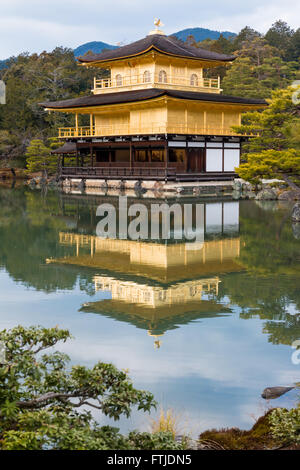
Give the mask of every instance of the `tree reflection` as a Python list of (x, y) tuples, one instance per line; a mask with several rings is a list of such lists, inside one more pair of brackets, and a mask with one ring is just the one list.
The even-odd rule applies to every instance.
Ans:
[[(223, 308), (211, 304), (206, 300), (207, 309), (204, 316), (217, 316), (233, 312), (236, 305), (241, 309), (240, 318), (245, 319), (257, 317), (263, 321), (263, 331), (272, 343), (291, 345), (293, 341), (300, 338), (300, 241), (298, 235), (298, 226), (292, 226), (289, 219), (290, 206), (271, 201), (257, 203), (253, 201), (241, 201), (240, 206), (240, 233), (235, 235), (238, 244), (238, 248), (226, 265), (213, 261), (209, 277), (217, 276), (220, 281), (218, 291), (213, 298)], [(34, 289), (52, 292), (59, 290), (73, 290), (77, 284), (81, 290), (92, 296), (95, 292), (94, 276), (100, 272), (99, 267), (82, 263), (76, 265), (74, 254), (74, 246), (60, 243), (61, 234), (86, 235), (93, 235), (97, 223), (95, 215), (99, 199), (79, 196), (66, 196), (50, 190), (47, 194), (24, 187), (12, 189), (1, 187), (0, 192), (0, 264), (14, 280)], [(175, 318), (165, 317), (165, 324), (160, 324), (158, 329), (169, 329), (201, 317), (201, 309), (205, 302), (199, 300), (199, 309), (195, 303), (193, 309), (177, 306)], [(197, 267), (197, 259), (192, 269), (187, 265), (185, 273), (180, 265), (174, 264), (174, 255), (172, 255), (172, 283), (186, 279), (196, 280), (206, 276)], [(131, 312), (128, 304), (119, 308), (118, 314), (125, 321), (133, 323), (138, 327), (149, 328), (148, 321), (144, 324), (144, 319), (136, 318), (136, 310)], [(233, 236), (221, 231), (214, 242), (216, 235), (209, 232), (214, 226), (211, 220), (211, 225), (206, 227), (205, 238), (212, 246), (221, 247), (220, 241)], [(112, 316), (117, 313), (111, 310), (111, 303), (107, 300), (82, 309), (100, 314), (104, 306), (107, 315)], [(134, 279), (139, 284), (141, 277), (140, 270), (132, 268), (132, 274), (128, 267), (126, 275), (131, 283)], [(65, 260), (72, 259), (74, 263), (46, 263), (49, 258)], [(120, 269), (110, 273), (119, 282), (121, 278), (121, 257), (119, 256)], [(105, 256), (110, 257), (110, 269), (113, 270), (112, 255), (105, 253), (98, 258), (103, 260)], [(206, 217), (211, 208), (214, 204), (206, 204)], [(92, 258), (87, 247), (86, 258)], [(143, 282), (148, 286), (149, 282), (144, 278)], [(222, 257), (226, 253), (222, 250)]]

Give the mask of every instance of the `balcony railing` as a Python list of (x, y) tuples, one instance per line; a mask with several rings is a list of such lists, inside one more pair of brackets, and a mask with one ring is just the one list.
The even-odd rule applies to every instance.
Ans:
[[(133, 127), (129, 125), (92, 127), (67, 127), (59, 129), (59, 138), (102, 137), (132, 135), (141, 135), (164, 134), (166, 133), (171, 134), (181, 134), (204, 135), (226, 135), (231, 136), (246, 135), (246, 134), (238, 134), (230, 128), (214, 127), (209, 126), (205, 127), (194, 125), (156, 123), (141, 127)], [(255, 134), (247, 134), (248, 137)]]
[(168, 168), (146, 167), (100, 167), (61, 167), (61, 176), (76, 177), (100, 177), (104, 178), (108, 177), (117, 178), (123, 177), (146, 178), (158, 178), (162, 179), (169, 178), (175, 178), (176, 174), (176, 168)]
[(197, 90), (204, 88), (212, 91), (219, 92), (220, 90), (220, 77), (216, 78), (204, 78), (193, 75), (189, 78), (175, 75), (168, 75), (162, 76), (159, 74), (150, 74), (144, 75), (146, 74), (127, 76), (123, 76), (119, 75), (114, 78), (110, 78), (100, 79), (94, 78), (94, 91), (112, 91), (112, 89), (133, 88), (139, 88), (156, 86), (159, 87), (169, 87), (177, 89), (186, 88)]

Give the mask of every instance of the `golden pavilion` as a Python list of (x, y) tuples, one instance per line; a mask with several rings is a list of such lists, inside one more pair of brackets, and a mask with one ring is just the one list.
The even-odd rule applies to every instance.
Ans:
[[(264, 100), (223, 95), (219, 78), (207, 78), (210, 70), (233, 62), (235, 57), (206, 50), (186, 44), (171, 36), (166, 36), (160, 28), (161, 24), (158, 20), (155, 29), (142, 39), (130, 44), (97, 54), (86, 55), (77, 59), (81, 66), (95, 68), (95, 77), (91, 95), (67, 100), (43, 103), (44, 110), (74, 114), (75, 127), (59, 128), (59, 136), (64, 145), (56, 152), (61, 155), (61, 178), (151, 180), (187, 180), (232, 179), (235, 175), (235, 169), (239, 164), (242, 141), (250, 137), (239, 135), (231, 126), (240, 125), (242, 112), (259, 109), (268, 105)], [(76, 154), (76, 166), (68, 167), (64, 165), (64, 154)], [(88, 117), (89, 126), (80, 126), (81, 115)], [(108, 78), (98, 78), (99, 72)]]

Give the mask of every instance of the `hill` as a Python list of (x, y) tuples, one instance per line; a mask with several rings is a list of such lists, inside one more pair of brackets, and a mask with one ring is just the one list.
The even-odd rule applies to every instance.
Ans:
[(212, 39), (214, 40), (219, 38), (221, 34), (227, 39), (231, 37), (235, 37), (236, 33), (225, 31), (216, 31), (208, 29), (197, 27), (193, 28), (188, 28), (175, 33), (172, 35), (183, 41), (186, 41), (187, 37), (191, 35), (193, 35), (196, 41), (197, 42), (202, 41), (206, 39)]
[[(195, 28), (190, 28), (182, 30), (173, 34), (175, 36), (180, 40), (185, 41), (189, 35), (193, 35), (197, 42), (202, 41), (205, 39), (218, 39), (221, 34), (226, 38), (235, 37), (236, 35), (235, 33), (226, 31), (221, 31), (223, 32), (197, 27)], [(83, 55), (90, 50), (96, 53), (100, 53), (104, 49), (115, 49), (119, 46), (115, 46), (99, 41), (95, 41), (86, 43), (74, 49), (74, 53), (75, 57)]]
[(6, 60), (0, 60), (0, 70), (5, 68), (6, 66)]
[(81, 56), (88, 52), (88, 51), (92, 51), (95, 53), (100, 53), (105, 49), (109, 49), (109, 50), (118, 48), (116, 47), (118, 46), (114, 46), (101, 41), (92, 41), (79, 46), (78, 47), (74, 49), (74, 53), (75, 57)]

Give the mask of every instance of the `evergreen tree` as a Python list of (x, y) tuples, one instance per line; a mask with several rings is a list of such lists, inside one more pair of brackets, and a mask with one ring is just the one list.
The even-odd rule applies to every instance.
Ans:
[(291, 42), (294, 32), (287, 23), (281, 20), (277, 20), (268, 31), (265, 36), (265, 38), (270, 45), (277, 48), (281, 51), (283, 56), (286, 56), (286, 51), (290, 46)]
[(237, 170), (238, 174), (243, 178), (250, 181), (257, 181), (262, 178), (276, 178), (280, 177), (284, 179), (292, 186), (294, 185), (290, 178), (291, 176), (297, 178), (300, 174), (300, 163), (299, 152), (300, 138), (297, 134), (300, 124), (300, 105), (293, 102), (292, 97), (295, 91), (294, 87), (288, 87), (287, 89), (277, 90), (272, 93), (272, 98), (269, 102), (269, 107), (261, 112), (249, 112), (244, 114), (242, 120), (242, 125), (233, 127), (236, 131), (247, 134), (256, 134), (256, 137), (250, 139), (249, 143), (244, 147), (247, 153), (243, 155), (243, 162)]
[(295, 80), (297, 71), (299, 67), (297, 62), (286, 62), (281, 58), (278, 50), (270, 45), (262, 38), (258, 37), (254, 37), (251, 41), (244, 41), (243, 46), (240, 50), (235, 52), (238, 57), (228, 70), (222, 82), (222, 87), (225, 93), (244, 97), (255, 98), (267, 98), (271, 96), (272, 90), (286, 87)]
[(51, 149), (45, 146), (43, 142), (39, 139), (33, 139), (27, 149), (26, 155), (27, 169), (29, 173), (35, 172), (42, 171), (46, 177), (50, 174), (54, 174), (56, 170), (57, 166), (57, 162), (56, 158), (51, 155)]
[(300, 28), (298, 28), (295, 32), (291, 38), (289, 42), (289, 46), (287, 52), (287, 56), (289, 60), (297, 60), (299, 64), (300, 58)]
[(234, 50), (236, 50), (241, 49), (246, 42), (251, 42), (256, 38), (260, 38), (261, 34), (248, 26), (245, 26), (239, 33), (235, 38), (233, 42)]
[(284, 179), (287, 183), (295, 189), (294, 183), (289, 178), (300, 174), (300, 163), (299, 152), (295, 149), (281, 150), (283, 151), (273, 150), (264, 150), (258, 153), (251, 153), (247, 155), (247, 162), (241, 164), (237, 171), (240, 177), (251, 182), (257, 183), (263, 179), (274, 178)]

